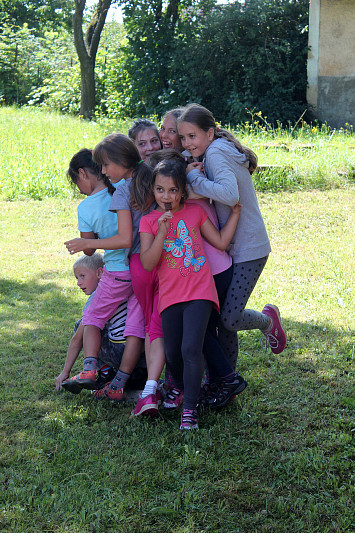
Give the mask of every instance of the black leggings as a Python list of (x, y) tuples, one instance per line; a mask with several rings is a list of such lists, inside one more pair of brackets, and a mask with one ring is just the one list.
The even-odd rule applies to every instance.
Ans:
[(203, 373), (203, 360), (202, 349), (205, 335), (213, 304), (207, 300), (193, 300), (193, 301), (177, 303), (165, 309), (161, 314), (163, 330), (165, 354), (168, 368), (172, 374), (175, 383), (177, 387), (184, 391), (184, 408), (191, 409), (196, 409)]
[[(217, 330), (219, 322), (219, 315), (216, 309), (213, 308), (206, 333), (203, 347), (203, 351), (208, 367), (210, 382), (216, 381), (220, 377), (224, 377), (231, 374), (235, 369), (235, 364), (233, 366), (223, 348), (219, 338), (219, 331), (217, 336)], [(232, 279), (233, 269), (232, 265), (228, 269), (218, 274), (214, 275), (214, 279), (219, 300), (220, 307), (222, 308), (228, 289)], [(236, 348), (238, 345), (237, 338), (237, 334), (235, 334), (236, 340)]]

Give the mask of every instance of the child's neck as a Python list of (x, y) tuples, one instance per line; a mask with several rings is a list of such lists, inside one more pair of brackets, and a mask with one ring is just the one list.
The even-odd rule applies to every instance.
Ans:
[(96, 184), (92, 184), (93, 188), (92, 192), (87, 196), (89, 196), (93, 195), (107, 188), (107, 185), (101, 180), (97, 180)]

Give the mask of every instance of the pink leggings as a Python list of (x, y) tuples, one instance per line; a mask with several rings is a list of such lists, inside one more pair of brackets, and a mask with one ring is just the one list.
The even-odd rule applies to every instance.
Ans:
[(133, 254), (130, 258), (130, 270), (133, 290), (143, 311), (145, 324), (145, 332), (149, 334), (150, 342), (158, 338), (163, 338), (162, 322), (158, 312), (159, 290), (159, 283), (158, 279), (157, 268), (150, 272), (146, 271), (143, 267), (140, 260), (140, 254)]

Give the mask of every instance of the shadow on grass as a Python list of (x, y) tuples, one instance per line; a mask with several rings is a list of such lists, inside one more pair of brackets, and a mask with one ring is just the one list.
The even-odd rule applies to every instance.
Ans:
[[(200, 431), (187, 435), (179, 431), (179, 413), (162, 412), (156, 421), (131, 419), (127, 404), (117, 407), (105, 402), (94, 403), (86, 391), (78, 396), (54, 394), (54, 380), (62, 368), (73, 326), (81, 310), (73, 292), (61, 288), (54, 282), (39, 276), (25, 283), (0, 280), (1, 302), (1, 347), (0, 394), (2, 415), (1, 436), (4, 451), (0, 456), (0, 463), (3, 468), (4, 500), (9, 510), (3, 518), (4, 528), (22, 523), (22, 531), (58, 530), (64, 519), (68, 519), (68, 527), (80, 523), (76, 531), (86, 531), (94, 524), (97, 531), (117, 531), (112, 522), (119, 516), (125, 531), (173, 531), (179, 525), (188, 527), (188, 516), (194, 516), (197, 527), (188, 531), (200, 531), (207, 522), (213, 531), (235, 531), (234, 525), (242, 520), (243, 531), (286, 531), (291, 520), (293, 531), (317, 531), (318, 520), (330, 523), (329, 516), (336, 517), (336, 530), (345, 532), (348, 520), (339, 503), (343, 497), (343, 509), (348, 507), (348, 490), (351, 420), (345, 400), (349, 397), (347, 372), (349, 368), (349, 333), (336, 330), (327, 324), (310, 325), (290, 320), (284, 321), (289, 337), (289, 345), (281, 356), (271, 355), (269, 364), (259, 342), (260, 334), (254, 331), (241, 333), (241, 352), (239, 365), (249, 384), (245, 392), (220, 413), (203, 413), (200, 418)], [(226, 528), (218, 522), (221, 500), (230, 524)], [(317, 511), (311, 519), (307, 513), (314, 500), (309, 505), (307, 498), (317, 498)], [(103, 500), (101, 495), (109, 493), (109, 499)], [(139, 527), (143, 516), (145, 528)], [(47, 529), (50, 520), (54, 529)]]
[[(6, 386), (15, 386), (19, 381), (19, 369), (24, 367), (28, 369), (20, 378), (28, 381), (30, 374), (40, 375), (42, 379), (33, 386), (33, 391), (42, 395), (51, 394), (54, 377), (61, 371), (75, 322), (80, 316), (85, 300), (80, 304), (76, 298), (75, 284), (72, 291), (65, 289), (41, 275), (28, 282), (17, 282), (0, 279), (0, 291), (2, 304), (1, 321), (1, 341), (0, 348), (2, 360), (6, 362)], [(353, 346), (350, 332), (335, 329), (331, 324), (308, 324), (286, 319), (283, 323), (288, 335), (288, 346), (281, 356), (270, 355), (271, 364), (277, 361), (290, 361), (304, 373), (317, 373), (321, 368), (322, 362), (326, 356), (328, 370), (335, 369), (339, 372), (349, 372), (348, 367), (353, 358)], [(244, 370), (267, 363), (265, 349), (260, 344), (261, 335), (259, 331), (240, 332), (240, 349), (239, 366)], [(56, 274), (49, 273), (47, 277), (52, 277)], [(1, 384), (5, 384), (3, 374)]]

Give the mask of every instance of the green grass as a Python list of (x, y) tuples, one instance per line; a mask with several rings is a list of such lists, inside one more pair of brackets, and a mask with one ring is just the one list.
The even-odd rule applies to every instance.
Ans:
[[(73, 196), (73, 192), (69, 186), (65, 176), (69, 161), (73, 154), (82, 147), (93, 148), (106, 134), (118, 131), (126, 134), (132, 121), (116, 121), (101, 119), (99, 123), (83, 121), (78, 118), (46, 112), (33, 108), (21, 109), (2, 107), (0, 111), (0, 167), (1, 171), (0, 184), (0, 197), (9, 200), (28, 198), (39, 199), (54, 197), (69, 198)], [(263, 172), (256, 172), (253, 177), (256, 189), (260, 191), (301, 190), (318, 188), (325, 189), (347, 186), (354, 181), (355, 169), (355, 141), (352, 126), (345, 130), (333, 131), (326, 127), (309, 126), (300, 122), (297, 128), (274, 128), (267, 124), (266, 119), (254, 113), (252, 122), (241, 125), (235, 132), (238, 138), (259, 154), (259, 165), (271, 165), (270, 169)]]
[(1, 249), (0, 308), (0, 356), (0, 440), (0, 531), (23, 533), (44, 532), (63, 533), (170, 532), (179, 533), (350, 532), (355, 530), (353, 506), (354, 494), (354, 370), (353, 302), (354, 188), (258, 194), (260, 203), (274, 249), (249, 304), (259, 310), (267, 301), (279, 305), (288, 335), (288, 346), (281, 356), (271, 355), (268, 363), (258, 332), (241, 332), (239, 368), (250, 386), (221, 413), (206, 413), (200, 417), (200, 431), (187, 434), (178, 431), (178, 414), (163, 411), (156, 421), (130, 419), (131, 404), (117, 406), (104, 402), (94, 403), (86, 390), (77, 396), (54, 392), (54, 380), (61, 370), (72, 329), (85, 300), (77, 288), (70, 268), (75, 258), (68, 254), (62, 242), (77, 234), (76, 200), (0, 201)]

